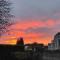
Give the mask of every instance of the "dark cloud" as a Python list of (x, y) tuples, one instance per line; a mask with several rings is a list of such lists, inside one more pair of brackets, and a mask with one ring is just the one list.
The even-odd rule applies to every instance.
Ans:
[(38, 34), (42, 33), (46, 35), (44, 36), (49, 36), (47, 35), (51, 36), (54, 32), (55, 31), (51, 28), (47, 28), (43, 27), (41, 28), (30, 28), (26, 30), (25, 31), (26, 34), (33, 33)]
[(59, 16), (55, 14), (60, 12), (60, 0), (13, 0), (11, 1), (15, 3), (13, 4), (14, 6), (14, 10), (16, 17), (23, 18), (23, 19), (30, 18), (34, 19), (38, 18), (36, 19), (43, 17), (44, 16), (45, 17), (46, 16), (52, 18), (59, 18), (60, 16), (59, 14)]

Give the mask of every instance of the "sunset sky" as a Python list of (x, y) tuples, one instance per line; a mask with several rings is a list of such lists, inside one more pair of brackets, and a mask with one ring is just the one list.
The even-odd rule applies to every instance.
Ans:
[(60, 32), (60, 0), (11, 0), (10, 2), (14, 3), (12, 5), (13, 9), (12, 10), (13, 15), (14, 13), (15, 18), (14, 19), (15, 23), (8, 28), (9, 31), (2, 35), (0, 39), (0, 43), (3, 44), (15, 44), (17, 39), (17, 38), (21, 37), (25, 38), (24, 39), (25, 44), (28, 43), (38, 42), (39, 43), (47, 44), (51, 42), (52, 39), (53, 41), (54, 35), (58, 32)]

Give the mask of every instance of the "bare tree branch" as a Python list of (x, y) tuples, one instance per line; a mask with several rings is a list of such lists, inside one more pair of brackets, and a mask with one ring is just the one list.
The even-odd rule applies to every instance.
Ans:
[(12, 23), (10, 21), (13, 16), (12, 14), (11, 16), (11, 12), (10, 14), (11, 10), (10, 5), (12, 4), (5, 0), (0, 0), (0, 36), (5, 32), (7, 31), (7, 27), (11, 25)]

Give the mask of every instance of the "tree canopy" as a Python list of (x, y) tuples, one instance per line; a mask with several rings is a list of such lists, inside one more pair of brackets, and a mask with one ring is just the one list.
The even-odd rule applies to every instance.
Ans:
[(11, 4), (12, 3), (8, 3), (10, 2), (6, 0), (0, 0), (0, 36), (5, 32), (6, 32), (7, 27), (10, 25), (11, 25), (11, 21), (10, 21), (13, 16), (12, 14), (11, 16), (11, 6), (10, 8)]

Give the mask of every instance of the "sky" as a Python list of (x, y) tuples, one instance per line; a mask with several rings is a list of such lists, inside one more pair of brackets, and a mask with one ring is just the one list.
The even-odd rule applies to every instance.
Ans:
[(10, 30), (6, 33), (2, 35), (4, 36), (2, 36), (0, 41), (2, 41), (0, 43), (9, 44), (15, 44), (16, 43), (16, 39), (20, 37), (23, 37), (24, 39), (24, 43), (34, 43), (32, 42), (42, 43), (46, 45), (51, 42), (51, 40), (55, 39), (54, 38), (54, 35), (58, 32), (60, 32), (60, 0), (10, 0), (12, 3), (12, 9), (13, 7), (12, 12), (13, 13), (15, 17), (14, 20), (15, 23), (7, 29)]

